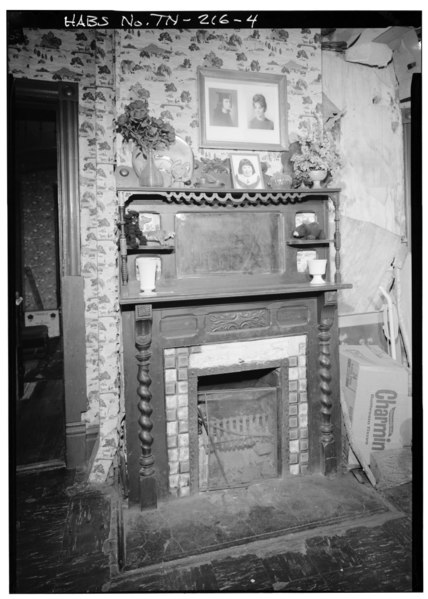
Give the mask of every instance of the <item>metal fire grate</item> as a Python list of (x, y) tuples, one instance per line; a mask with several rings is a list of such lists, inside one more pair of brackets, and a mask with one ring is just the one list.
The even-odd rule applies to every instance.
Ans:
[(210, 490), (242, 486), (264, 479), (278, 477), (278, 408), (277, 387), (264, 387), (209, 391), (198, 393), (199, 437), (199, 490)]

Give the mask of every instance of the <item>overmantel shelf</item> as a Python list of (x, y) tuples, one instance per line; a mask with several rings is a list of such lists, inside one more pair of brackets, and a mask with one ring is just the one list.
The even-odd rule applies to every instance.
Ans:
[(128, 205), (135, 201), (143, 205), (153, 202), (171, 206), (176, 205), (185, 207), (218, 208), (235, 209), (252, 207), (259, 209), (265, 206), (278, 206), (303, 204), (308, 201), (319, 201), (325, 204), (327, 200), (331, 200), (334, 210), (334, 231), (331, 239), (302, 240), (294, 239), (285, 240), (286, 246), (327, 246), (332, 243), (335, 250), (334, 262), (335, 266), (334, 283), (341, 283), (340, 266), (340, 249), (341, 245), (340, 230), (340, 188), (332, 188), (309, 189), (303, 188), (295, 189), (291, 188), (255, 190), (241, 190), (229, 188), (192, 188), (188, 187), (172, 188), (147, 188), (127, 186), (118, 180), (117, 191), (119, 203), (120, 247), (121, 271), (121, 282), (123, 291), (128, 285), (128, 254), (135, 254), (139, 251), (143, 254), (173, 251), (173, 247), (166, 251), (164, 247), (142, 246), (135, 250), (131, 250), (127, 247), (125, 231), (125, 213)]

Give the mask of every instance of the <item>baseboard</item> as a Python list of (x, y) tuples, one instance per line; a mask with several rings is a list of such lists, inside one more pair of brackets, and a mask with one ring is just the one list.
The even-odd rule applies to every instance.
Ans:
[(79, 422), (66, 423), (66, 465), (68, 469), (75, 469), (86, 470), (93, 454), (93, 450), (96, 445), (99, 438), (99, 425), (89, 425)]

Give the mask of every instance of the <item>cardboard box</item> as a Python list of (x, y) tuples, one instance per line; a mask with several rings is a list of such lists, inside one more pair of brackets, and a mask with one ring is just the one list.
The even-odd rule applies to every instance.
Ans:
[(375, 478), (370, 470), (370, 457), (373, 452), (408, 446), (411, 444), (411, 431), (412, 405), (409, 390), (409, 370), (391, 358), (376, 345), (340, 345), (341, 401), (343, 417), (351, 448), (361, 464), (372, 483), (376, 484)]

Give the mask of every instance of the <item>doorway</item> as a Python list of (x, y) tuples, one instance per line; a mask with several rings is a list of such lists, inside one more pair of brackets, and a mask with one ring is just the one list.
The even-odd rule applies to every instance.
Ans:
[(60, 209), (58, 198), (58, 105), (56, 101), (32, 97), (23, 90), (15, 89), (12, 98), (12, 121), (10, 127), (13, 149), (12, 183), (13, 187), (15, 229), (15, 267), (16, 285), (15, 290), (17, 345), (17, 379), (15, 451), (17, 471), (45, 468), (61, 467), (65, 466), (65, 428), (63, 340), (61, 288)]

